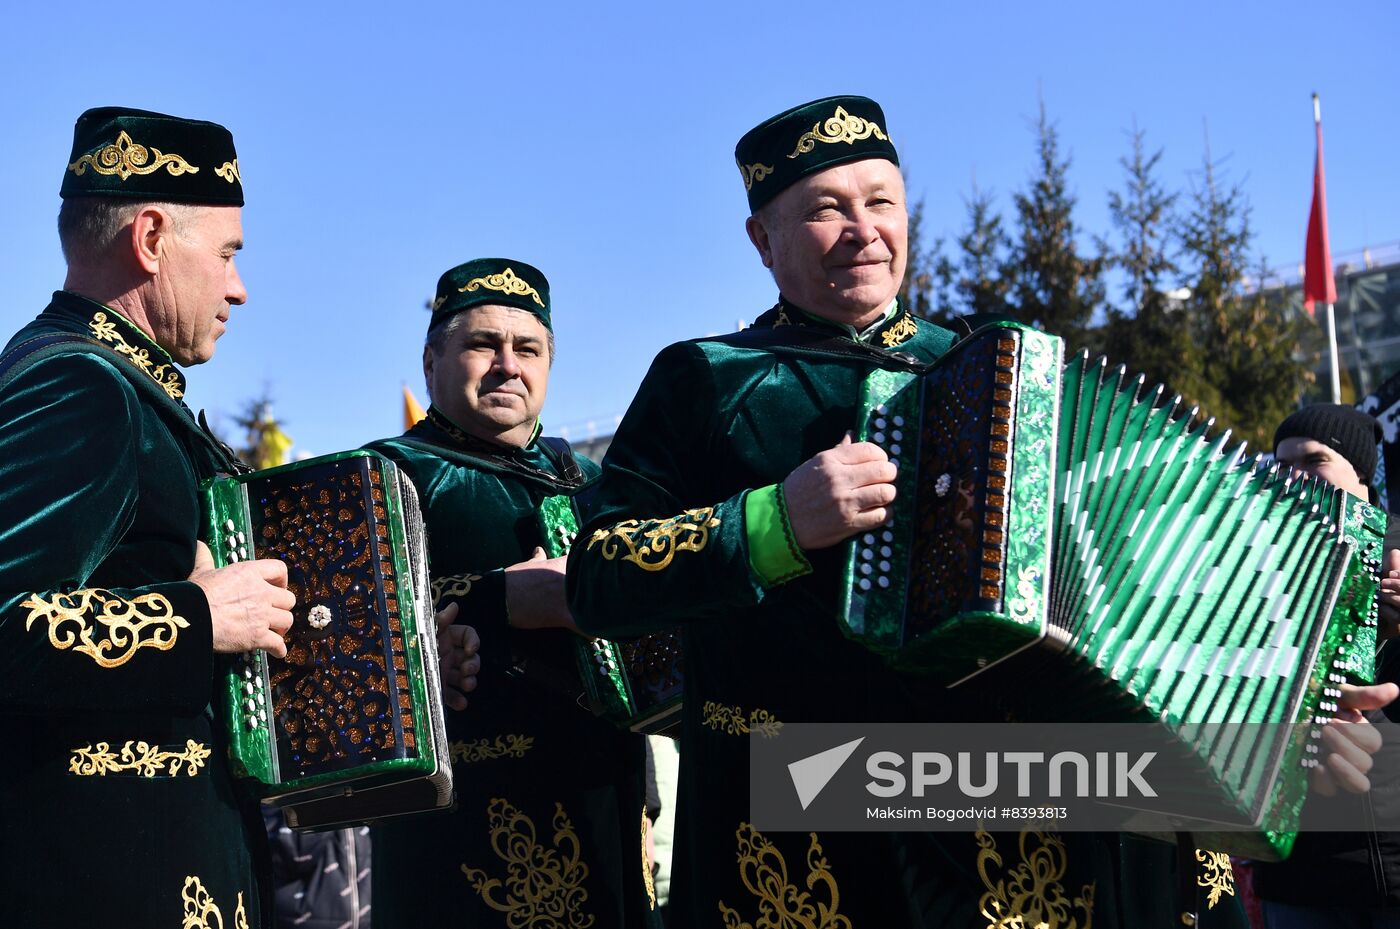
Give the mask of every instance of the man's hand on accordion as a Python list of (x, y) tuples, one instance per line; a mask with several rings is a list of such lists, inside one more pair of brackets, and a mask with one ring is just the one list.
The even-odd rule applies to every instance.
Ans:
[(837, 544), (858, 533), (882, 525), (888, 517), (888, 507), (894, 500), (897, 469), (881, 446), (868, 442), (855, 443), (849, 433), (834, 448), (821, 452), (792, 471), (783, 483), (783, 494), (796, 543), (804, 550), (822, 549)]
[(296, 602), (295, 596), (287, 587), (287, 566), (279, 560), (263, 559), (247, 561), (216, 568), (210, 550), (203, 542), (197, 542), (195, 563), (189, 580), (201, 587), (207, 599), (211, 620), (214, 652), (236, 653), (260, 649), (278, 657), (286, 657), (287, 647), (283, 637), (291, 627), (293, 620), (291, 611)]
[(512, 565), (504, 569), (507, 613), (510, 627), (521, 629), (564, 628), (582, 634), (574, 622), (568, 607), (565, 592), (566, 556), (548, 558), (542, 548), (537, 547), (530, 560)]
[(466, 694), (475, 691), (482, 661), (478, 654), (480, 643), (478, 633), (469, 625), (453, 625), (458, 612), (458, 604), (454, 601), (437, 613), (439, 659), (444, 701), (449, 708), (460, 711), (465, 709), (469, 703)]
[(1364, 711), (1380, 709), (1395, 700), (1400, 690), (1394, 682), (1368, 686), (1341, 685), (1342, 693), (1337, 714), (1324, 730), (1323, 739), (1329, 751), (1322, 764), (1312, 770), (1312, 789), (1325, 796), (1334, 796), (1339, 789), (1351, 793), (1366, 793), (1372, 785), (1367, 775), (1373, 764), (1373, 757), (1382, 745), (1381, 733), (1363, 715)]

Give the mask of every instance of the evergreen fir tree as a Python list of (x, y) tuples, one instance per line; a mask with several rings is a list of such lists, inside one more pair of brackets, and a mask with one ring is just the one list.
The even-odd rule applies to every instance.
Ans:
[(968, 222), (967, 231), (957, 239), (961, 254), (961, 265), (955, 286), (955, 291), (964, 310), (969, 313), (1005, 316), (1013, 314), (1008, 297), (1011, 285), (1006, 273), (1010, 240), (1002, 225), (1001, 216), (995, 212), (993, 194), (980, 191), (974, 181), (970, 197), (965, 200)]
[(909, 208), (907, 258), (904, 276), (898, 296), (901, 304), (917, 316), (942, 324), (948, 323), (956, 313), (952, 297), (955, 269), (943, 251), (944, 239), (936, 237), (925, 246), (925, 199), (921, 196)]

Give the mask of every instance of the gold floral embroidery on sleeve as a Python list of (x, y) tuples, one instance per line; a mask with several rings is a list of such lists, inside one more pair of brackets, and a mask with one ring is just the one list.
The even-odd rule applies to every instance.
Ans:
[(175, 646), (179, 629), (188, 628), (188, 621), (174, 613), (174, 607), (164, 595), (151, 593), (127, 601), (106, 590), (93, 588), (54, 594), (50, 600), (36, 594), (22, 602), (21, 606), (30, 609), (25, 625), (26, 632), (40, 619), (47, 620), (50, 645), (60, 650), (70, 649), (89, 656), (102, 668), (114, 668), (125, 664), (137, 650), (146, 647), (164, 651)]
[(164, 750), (160, 746), (141, 741), (127, 740), (119, 753), (112, 750), (107, 742), (98, 742), (95, 747), (90, 745), (75, 749), (69, 764), (70, 773), (81, 776), (102, 776), (127, 772), (149, 778), (165, 775), (174, 776), (183, 773), (193, 778), (206, 764), (212, 751), (203, 744), (188, 739), (183, 749)]
[[(181, 896), (184, 906), (184, 916), (180, 929), (225, 929), (225, 923), (220, 909), (198, 876), (186, 876)], [(244, 905), (242, 892), (238, 892), (233, 924), (229, 929), (250, 929)]]
[(1019, 835), (1020, 863), (1003, 877), (995, 875), (1004, 863), (994, 838), (986, 831), (978, 831), (975, 836), (979, 849), (976, 865), (987, 891), (980, 899), (981, 914), (987, 921), (987, 929), (1023, 929), (1034, 926), (1043, 929), (1091, 929), (1095, 883), (1086, 884), (1072, 901), (1067, 898), (1061, 882), (1066, 874), (1068, 861), (1063, 842), (1057, 834), (1023, 829)]
[(843, 107), (838, 106), (830, 118), (814, 124), (812, 130), (802, 135), (799, 139), (793, 152), (786, 157), (793, 160), (801, 154), (812, 152), (817, 143), (831, 144), (844, 142), (850, 144), (873, 136), (883, 142), (889, 139), (877, 123), (848, 113)]
[(911, 315), (905, 315), (890, 328), (880, 333), (880, 337), (884, 346), (890, 348), (901, 344), (918, 332), (917, 321)]
[(744, 735), (753, 732), (768, 738), (775, 738), (784, 725), (766, 709), (755, 709), (746, 716), (741, 706), (720, 704), (713, 701), (706, 701), (702, 706), (702, 724), (712, 729), (734, 735)]
[(432, 580), (431, 585), (434, 604), (440, 603), (442, 599), (452, 596), (462, 597), (470, 593), (474, 583), (481, 580), (481, 575), (471, 574), (460, 574), (456, 575), (441, 576)]
[(504, 736), (497, 736), (494, 741), (488, 738), (481, 738), (469, 742), (457, 740), (451, 741), (449, 747), (452, 763), (469, 763), (505, 757), (521, 758), (533, 746), (533, 737), (516, 734), (508, 734)]
[(736, 833), (740, 877), (745, 886), (757, 900), (759, 916), (756, 922), (742, 920), (737, 910), (717, 900), (719, 911), (726, 929), (852, 929), (851, 919), (839, 913), (839, 889), (816, 833), (810, 833), (810, 844), (806, 860), (808, 871), (805, 880), (805, 892), (791, 881), (784, 856), (770, 841), (748, 823), (741, 822)]
[(608, 528), (596, 530), (590, 538), (587, 547), (590, 551), (601, 544), (600, 553), (605, 560), (611, 561), (617, 558), (623, 546), (627, 550), (622, 559), (650, 572), (660, 571), (669, 566), (677, 553), (683, 551), (700, 552), (708, 545), (711, 530), (719, 526), (721, 521), (714, 515), (714, 507), (687, 510), (678, 516), (662, 520), (626, 520)]
[(110, 342), (117, 354), (124, 356), (134, 365), (153, 380), (173, 399), (180, 399), (183, 395), (180, 376), (169, 362), (154, 366), (148, 349), (132, 346), (118, 331), (115, 321), (111, 320), (105, 312), (97, 312), (88, 325), (95, 338), (102, 342)]
[(541, 307), (545, 305), (538, 291), (526, 281), (516, 275), (512, 268), (507, 267), (501, 273), (473, 279), (459, 289), (458, 292), (475, 291), (483, 287), (510, 295), (530, 296), (533, 301)]
[(583, 907), (588, 895), (583, 885), (589, 873), (588, 865), (581, 860), (580, 840), (561, 803), (555, 803), (552, 848), (539, 842), (533, 820), (502, 798), (492, 798), (487, 807), (490, 842), (494, 852), (507, 866), (505, 881), (487, 877), (486, 871), (461, 864), (461, 870), (488, 907), (506, 915), (506, 925), (524, 929), (588, 929), (595, 924), (595, 917), (585, 913)]
[(1197, 886), (1209, 889), (1207, 900), (1207, 909), (1214, 909), (1223, 894), (1235, 896), (1234, 877), (1229, 855), (1223, 852), (1195, 849), (1196, 860), (1204, 865), (1197, 877)]
[[(85, 154), (67, 167), (77, 176), (82, 176), (89, 166), (97, 173), (107, 176), (118, 176), (123, 182), (133, 175), (149, 175), (164, 167), (171, 176), (198, 173), (199, 168), (191, 165), (182, 157), (176, 154), (166, 154), (155, 148), (149, 148), (133, 141), (127, 132), (121, 131), (114, 142), (103, 147), (94, 154)], [(156, 160), (151, 161), (152, 154)]]

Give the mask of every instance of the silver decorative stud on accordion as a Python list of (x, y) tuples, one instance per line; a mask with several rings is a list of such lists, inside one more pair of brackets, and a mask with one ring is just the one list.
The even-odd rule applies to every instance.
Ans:
[(1385, 514), (1318, 480), (1246, 456), (1156, 388), (1083, 354), (1063, 364), (1060, 339), (1008, 323), (983, 328), (957, 345), (924, 375), (877, 371), (866, 383), (860, 438), (879, 443), (899, 465), (895, 514), (886, 526), (855, 539), (846, 566), (845, 630), (898, 667), (973, 693), (1000, 718), (1048, 722), (1143, 722), (1160, 727), (1167, 750), (1204, 777), (1197, 806), (1216, 822), (1251, 831), (1196, 832), (1199, 844), (1258, 857), (1286, 856), (1292, 845), (1311, 767), (1319, 764), (1321, 724), (1336, 713), (1343, 680), (1372, 678), (1377, 596)]
[(235, 772), (256, 781), (262, 796), (282, 807), (291, 827), (326, 828), (447, 807), (453, 802), (452, 775), (444, 728), (434, 620), (429, 592), (423, 524), (414, 487), (392, 462), (370, 451), (353, 451), (207, 482), (202, 491), (208, 543), (219, 567), (250, 559), (279, 559), (287, 565), (289, 586), (297, 600), (285, 660), (257, 651), (236, 657), (227, 676), (224, 708)]

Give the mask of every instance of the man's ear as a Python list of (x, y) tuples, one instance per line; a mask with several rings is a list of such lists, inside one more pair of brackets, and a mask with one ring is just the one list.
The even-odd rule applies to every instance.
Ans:
[(167, 212), (153, 205), (142, 208), (134, 215), (130, 229), (130, 244), (132, 255), (138, 266), (148, 275), (159, 273), (161, 260), (164, 254), (164, 239), (172, 235), (174, 230), (173, 219)]
[(425, 381), (431, 382), (434, 366), (435, 357), (431, 345), (425, 344), (423, 350), (423, 355), (422, 364)]
[(746, 220), (745, 226), (748, 236), (760, 255), (763, 265), (768, 268), (772, 269), (772, 257), (770, 237), (762, 219), (755, 213)]

